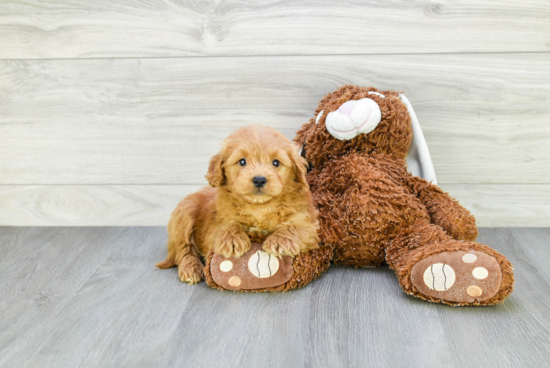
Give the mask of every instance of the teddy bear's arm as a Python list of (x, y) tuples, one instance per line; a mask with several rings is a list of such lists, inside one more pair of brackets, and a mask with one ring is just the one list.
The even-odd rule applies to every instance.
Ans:
[(478, 232), (475, 222), (475, 217), (466, 209), (460, 205), (458, 201), (454, 199), (448, 194), (435, 185), (430, 183), (425, 180), (411, 175), (407, 172), (405, 178), (409, 186), (426, 207), (430, 215), (432, 222), (442, 227), (449, 235), (458, 240), (473, 241), (477, 238)]

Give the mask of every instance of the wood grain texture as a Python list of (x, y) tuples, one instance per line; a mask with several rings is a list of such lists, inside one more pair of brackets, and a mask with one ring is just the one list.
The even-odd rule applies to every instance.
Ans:
[(469, 209), (476, 218), (477, 225), (483, 227), (512, 227), (516, 226), (531, 227), (550, 227), (550, 185), (501, 184), (479, 185), (457, 184), (444, 184), (440, 186), (464, 206)]
[(309, 120), (321, 98), (341, 85), (349, 83), (405, 91), (416, 110), (430, 148), (439, 183), (550, 183), (550, 74), (550, 54), (462, 54), (458, 55), (400, 55), (285, 57), (83, 60), (0, 61), (0, 184), (203, 184), (208, 161), (219, 149), (223, 138), (239, 126), (254, 123), (271, 125), (292, 137), (301, 124)]
[(483, 308), (457, 308), (429, 303), (406, 295), (400, 288), (394, 274), (386, 267), (367, 269), (331, 267), (326, 274), (301, 290), (260, 295), (217, 291), (202, 284), (191, 286), (178, 282), (176, 269), (158, 270), (152, 265), (165, 256), (165, 228), (0, 228), (0, 249), (10, 249), (0, 259), (0, 291), (0, 366), (50, 366), (91, 367), (131, 366), (256, 367), (384, 366), (399, 367), (542, 367), (550, 360), (550, 321), (546, 317), (550, 312), (550, 287), (547, 276), (548, 253), (543, 250), (547, 248), (548, 229), (481, 229), (480, 239), (509, 257), (515, 268), (516, 289), (503, 305)]
[[(550, 255), (550, 246), (548, 246), (550, 235), (550, 229), (546, 228), (530, 228), (528, 232), (523, 229), (509, 229), (512, 236), (520, 242), (526, 245), (522, 251), (528, 255), (530, 260), (538, 270), (544, 270), (541, 273), (541, 277), (545, 279), (550, 286), (550, 273), (545, 265), (545, 261)], [(531, 244), (547, 244), (543, 247), (536, 247), (528, 246)]]
[(55, 319), (62, 320), (65, 312), (63, 309), (68, 302), (97, 270), (114, 248), (124, 242), (128, 229), (84, 229), (6, 228), (0, 232), (0, 248), (4, 253), (0, 260), (1, 280), (0, 287), (0, 367), (23, 366), (14, 362), (26, 360), (33, 356), (43, 343), (42, 339)]
[[(166, 226), (171, 213), (179, 201), (189, 194), (198, 190), (200, 186), (188, 185), (62, 185), (1, 185), (0, 190), (0, 225), (11, 226)], [(497, 227), (516, 226), (546, 227), (550, 226), (550, 203), (545, 199), (550, 198), (550, 185), (476, 185), (457, 184), (441, 186), (475, 215), (478, 227), (491, 226)]]
[(436, 2), (399, 0), (389, 2), (374, 0), (323, 1), (319, 0), (295, 1), (290, 0), (253, 2), (210, 0), (95, 1), (91, 3), (76, 0), (19, 2), (14, 0), (0, 2), (0, 58), (62, 58), (137, 57), (226, 55), (280, 55), (478, 52), (550, 51), (550, 8), (545, 0), (513, 1), (467, 0), (454, 1), (446, 0)]
[(33, 186), (17, 185), (15, 186), (0, 186), (0, 225), (19, 226), (73, 226), (137, 226), (166, 225), (172, 212), (176, 206), (185, 196), (198, 190), (202, 186), (152, 185), (125, 185), (105, 186), (97, 185)]

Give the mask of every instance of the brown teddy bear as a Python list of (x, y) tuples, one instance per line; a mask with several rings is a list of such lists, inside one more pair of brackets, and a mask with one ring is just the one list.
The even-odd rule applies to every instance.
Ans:
[(346, 85), (324, 97), (315, 112), (316, 118), (303, 125), (294, 140), (303, 147), (303, 155), (312, 165), (307, 179), (320, 214), (320, 236), (323, 246), (334, 248), (333, 263), (356, 266), (377, 266), (387, 263), (395, 272), (405, 292), (429, 301), (457, 306), (470, 305), (491, 305), (500, 303), (512, 292), (514, 280), (512, 265), (505, 257), (486, 245), (475, 242), (478, 233), (473, 216), (455, 200), (435, 185), (408, 172), (405, 161), (412, 139), (411, 114), (396, 91), (379, 91), (372, 87), (362, 87)]

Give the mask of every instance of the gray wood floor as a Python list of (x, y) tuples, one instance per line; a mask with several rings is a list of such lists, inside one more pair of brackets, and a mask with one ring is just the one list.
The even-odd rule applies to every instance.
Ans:
[(134, 367), (163, 366), (269, 367), (273, 366), (322, 367), (348, 366), (425, 367), (549, 367), (550, 351), (550, 246), (550, 229), (536, 228), (481, 228), (480, 241), (490, 245), (508, 256), (514, 265), (516, 274), (516, 290), (503, 305), (484, 308), (456, 308), (428, 303), (408, 296), (401, 291), (393, 274), (388, 268), (360, 269), (333, 267), (321, 278), (303, 289), (280, 294), (259, 295), (216, 291), (203, 284), (188, 286), (178, 281), (175, 269), (164, 271), (155, 269), (154, 263), (164, 258), (166, 235), (163, 227), (47, 228), (3, 227), (0, 233), (0, 367)]

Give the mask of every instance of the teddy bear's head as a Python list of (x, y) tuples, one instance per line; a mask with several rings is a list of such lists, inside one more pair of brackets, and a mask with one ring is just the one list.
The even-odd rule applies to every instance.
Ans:
[(294, 139), (295, 143), (303, 147), (302, 155), (315, 167), (334, 157), (357, 152), (364, 152), (370, 154), (384, 153), (396, 158), (405, 159), (412, 140), (411, 118), (406, 106), (401, 100), (397, 91), (379, 91), (373, 87), (363, 87), (346, 85), (324, 97), (315, 111), (315, 117), (301, 127)]

